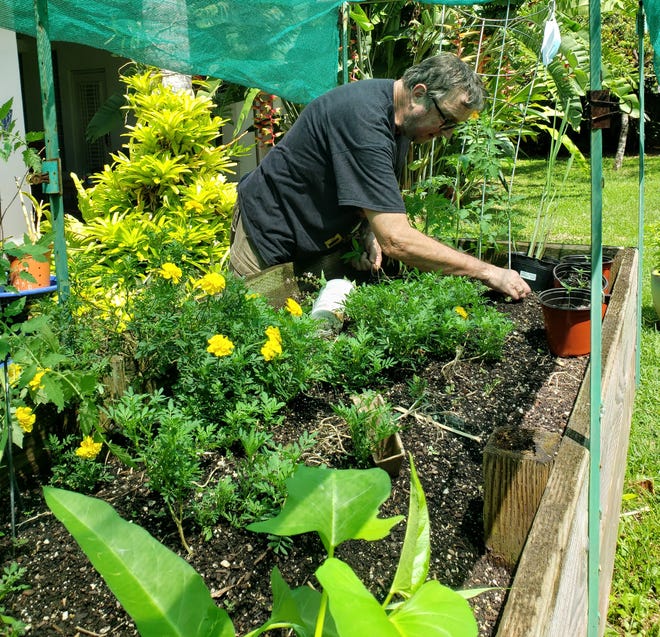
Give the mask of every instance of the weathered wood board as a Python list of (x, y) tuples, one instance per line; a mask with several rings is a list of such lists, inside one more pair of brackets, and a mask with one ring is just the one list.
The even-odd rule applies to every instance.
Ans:
[[(496, 637), (555, 637), (560, 634), (581, 637), (587, 634), (588, 487), (589, 483), (590, 368), (584, 380), (556, 457), (554, 465), (517, 568), (513, 583), (500, 619)], [(638, 252), (633, 248), (624, 248), (617, 252), (612, 272), (615, 282), (602, 330), (601, 431), (601, 501), (599, 594), (600, 634), (604, 634), (615, 551), (631, 420), (636, 386), (637, 313), (638, 297), (637, 272)]]

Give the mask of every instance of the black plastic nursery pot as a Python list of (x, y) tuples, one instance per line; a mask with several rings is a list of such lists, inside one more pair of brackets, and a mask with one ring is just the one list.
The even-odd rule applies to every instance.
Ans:
[(510, 257), (511, 269), (516, 270), (520, 275), (528, 284), (532, 290), (536, 292), (547, 289), (553, 286), (553, 270), (558, 261), (550, 259), (538, 259), (521, 252), (513, 252)]

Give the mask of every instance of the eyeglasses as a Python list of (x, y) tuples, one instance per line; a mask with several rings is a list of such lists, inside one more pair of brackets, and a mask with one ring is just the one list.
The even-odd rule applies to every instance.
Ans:
[(443, 123), (440, 128), (440, 130), (453, 130), (458, 124), (458, 122), (453, 121), (451, 117), (447, 116), (440, 107), (437, 102), (435, 98), (429, 96), (436, 109), (438, 113), (442, 119)]

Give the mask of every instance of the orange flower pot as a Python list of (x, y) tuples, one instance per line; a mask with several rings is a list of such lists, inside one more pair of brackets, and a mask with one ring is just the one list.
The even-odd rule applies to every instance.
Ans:
[(47, 259), (44, 261), (38, 261), (31, 255), (24, 255), (21, 257), (10, 257), (10, 266), (9, 281), (10, 285), (20, 291), (31, 290), (50, 286), (50, 251), (44, 255)]
[[(570, 291), (563, 288), (552, 288), (539, 293), (539, 299), (541, 303), (547, 340), (551, 352), (556, 356), (563, 357), (580, 356), (590, 353), (590, 292), (586, 290), (574, 290)], [(603, 302), (602, 306), (601, 319), (604, 315), (607, 305)]]

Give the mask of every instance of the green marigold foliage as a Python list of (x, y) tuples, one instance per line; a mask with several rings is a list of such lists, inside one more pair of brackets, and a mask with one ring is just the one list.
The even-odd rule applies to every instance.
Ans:
[(334, 343), (331, 357), (333, 376), (333, 382), (356, 388), (376, 382), (383, 370), (396, 365), (414, 368), (429, 356), (448, 357), (477, 356), (492, 360), (500, 357), (506, 337), (513, 329), (511, 321), (486, 301), (483, 295), (485, 286), (463, 277), (445, 277), (431, 273), (411, 273), (405, 278), (392, 280), (384, 284), (357, 287), (347, 298), (345, 309), (349, 322), (349, 332), (341, 335)]
[(78, 191), (78, 202), (83, 221), (67, 217), (67, 237), (70, 247), (72, 274), (83, 273), (87, 282), (103, 283), (104, 278), (129, 287), (166, 259), (186, 262), (204, 272), (220, 265), (228, 252), (230, 219), (236, 196), (235, 184), (227, 181), (226, 175), (232, 172), (233, 158), (245, 152), (235, 141), (225, 146), (219, 143), (222, 126), (228, 122), (214, 114), (214, 103), (205, 91), (192, 95), (184, 91), (176, 92), (162, 85), (160, 74), (151, 70), (122, 78), (128, 89), (126, 97), (129, 124), (125, 151), (112, 155), (113, 163), (91, 177), (92, 186), (86, 188), (76, 175), (72, 175)]

